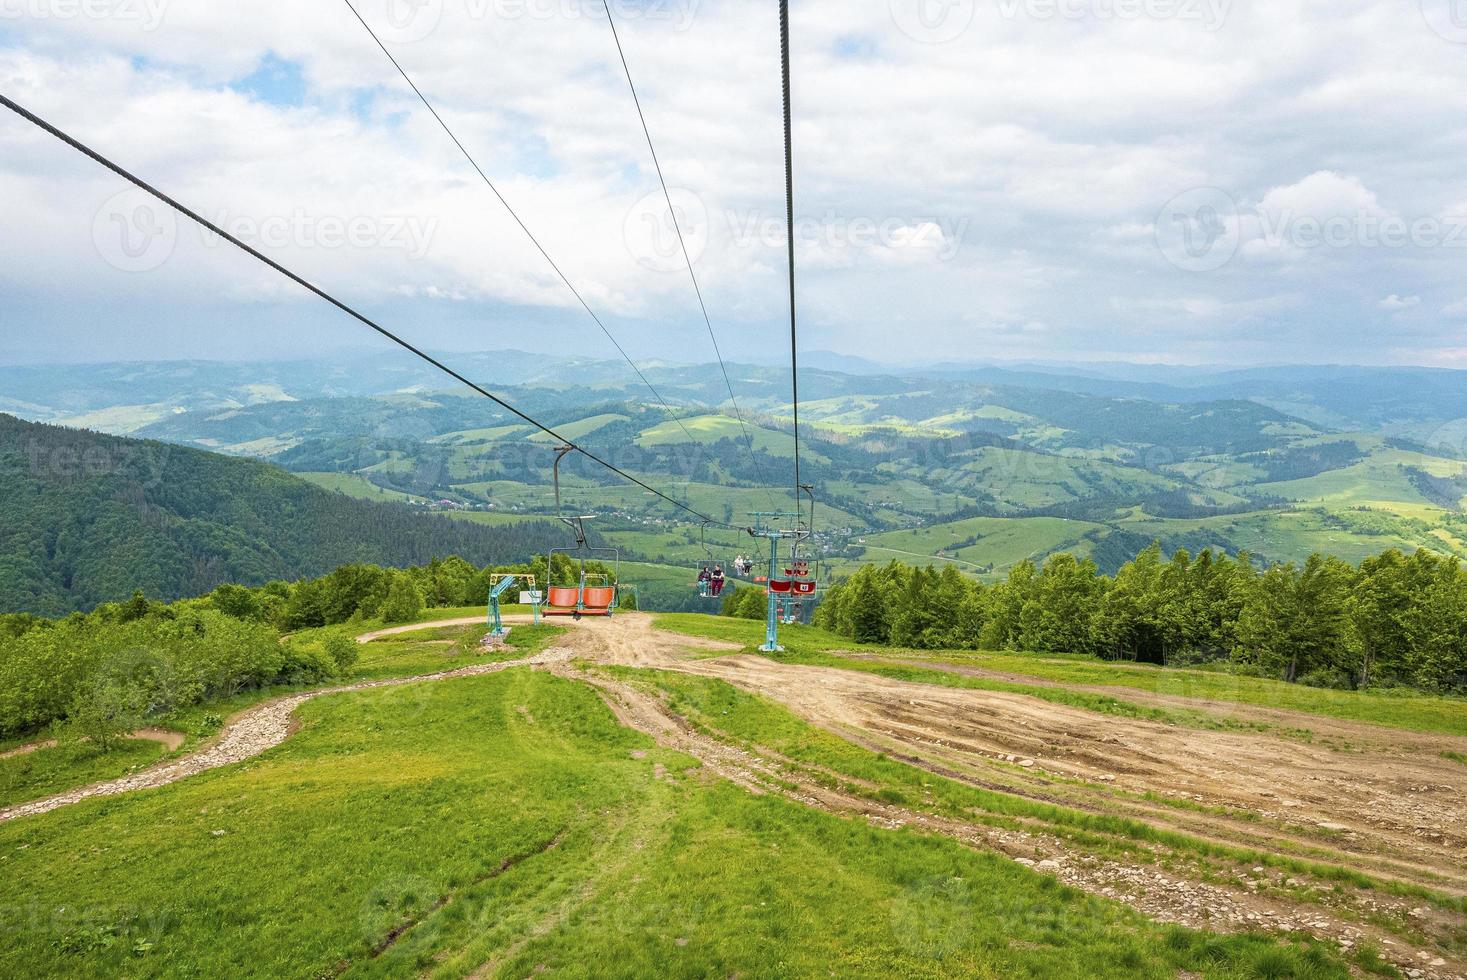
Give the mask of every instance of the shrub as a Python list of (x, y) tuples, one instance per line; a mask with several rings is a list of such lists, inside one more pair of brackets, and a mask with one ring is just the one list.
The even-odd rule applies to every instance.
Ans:
[(332, 661), (335, 667), (336, 676), (346, 676), (359, 660), (360, 653), (359, 646), (354, 639), (343, 633), (332, 633), (326, 640), (324, 645), (325, 651)]
[(139, 717), (274, 683), (284, 670), (284, 655), (274, 630), (264, 624), (242, 621), (212, 610), (178, 613), (170, 609), (170, 618), (150, 616), (122, 623), (106, 616), (78, 617), (48, 628), (35, 628), (18, 637), (0, 636), (0, 734), (31, 731), (55, 720), (107, 714), (108, 704), (121, 698)]
[(140, 691), (113, 677), (101, 677), (78, 692), (73, 698), (68, 710), (68, 716), (72, 731), (77, 736), (87, 739), (99, 752), (110, 752), (129, 734), (140, 726), (144, 711), (143, 697)]
[(423, 608), (423, 600), (409, 576), (402, 573), (394, 573), (381, 610), (382, 619), (388, 623), (404, 623), (412, 621), (420, 614)]
[(288, 642), (283, 645), (284, 661), (279, 680), (294, 685), (307, 685), (318, 684), (335, 676), (336, 672), (336, 663), (321, 646), (313, 643)]

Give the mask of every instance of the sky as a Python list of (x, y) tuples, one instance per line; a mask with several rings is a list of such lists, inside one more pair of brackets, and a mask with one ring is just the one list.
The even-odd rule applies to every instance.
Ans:
[[(1467, 0), (792, 0), (792, 33), (800, 345), (894, 363), (1039, 359), (1194, 364), (1334, 363), (1467, 365)], [(616, 349), (410, 90), (343, 1), (0, 0), (0, 91), (419, 345), (441, 350), (519, 349), (616, 357)], [(708, 362), (714, 352), (599, 0), (352, 0), (617, 341), (634, 357)], [(382, 345), (365, 328), (167, 210), (11, 112), (0, 112), (0, 363), (175, 358), (288, 358)], [(777, 6), (772, 0), (609, 0), (719, 344), (728, 358), (775, 362), (789, 343)]]

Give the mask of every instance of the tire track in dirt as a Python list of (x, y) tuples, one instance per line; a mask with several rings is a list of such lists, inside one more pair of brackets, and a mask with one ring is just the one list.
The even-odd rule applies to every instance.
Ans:
[[(1460, 894), (1467, 893), (1467, 813), (1462, 809), (1459, 766), (1439, 755), (1417, 752), (1408, 755), (1366, 747), (1345, 751), (1259, 733), (1200, 731), (1154, 722), (1101, 714), (1024, 695), (896, 681), (865, 672), (793, 665), (744, 654), (729, 657), (664, 662), (665, 668), (714, 677), (782, 703), (809, 722), (839, 733), (854, 731), (878, 734), (923, 759), (939, 753), (994, 773), (994, 763), (1023, 764), (1030, 792), (1053, 801), (1055, 777), (1078, 785), (1064, 787), (1067, 805), (1107, 812), (1131, 811), (1150, 822), (1167, 821), (1198, 834), (1204, 820), (1224, 837), (1261, 836), (1335, 852), (1335, 862), (1351, 867), (1362, 857), (1386, 859), (1379, 871)], [(1188, 809), (1127, 801), (1115, 788), (1131, 795), (1173, 799)], [(1236, 821), (1201, 812), (1202, 808), (1226, 808), (1239, 814)]]
[[(1117, 782), (1130, 794), (1176, 794), (1179, 785), (1192, 802), (1234, 807), (1252, 818), (1181, 809), (1179, 832), (1249, 846), (1234, 829), (1240, 819), (1254, 834), (1254, 850), (1289, 853), (1288, 842), (1302, 839), (1317, 852), (1314, 860), (1354, 871), (1362, 854), (1386, 854), (1398, 877), (1424, 876), (1431, 887), (1462, 892), (1464, 854), (1448, 855), (1441, 845), (1446, 829), (1459, 836), (1462, 816), (1454, 786), (1434, 781), (1457, 776), (1442, 760), (1310, 745), (1266, 734), (1204, 731), (1095, 713), (1024, 695), (899, 682), (861, 671), (791, 665), (747, 654), (707, 658), (689, 656), (689, 649), (728, 651), (738, 646), (697, 641), (652, 629), (649, 616), (627, 616), (577, 632), (574, 644), (583, 659), (601, 663), (662, 669), (715, 678), (780, 703), (811, 724), (940, 775), (973, 781), (933, 755), (1006, 780), (996, 791), (1085, 811), (1123, 815), (1162, 827), (1171, 812), (1153, 802), (1126, 812)], [(1051, 866), (1044, 868), (1086, 891), (1125, 902), (1153, 917), (1211, 929), (1268, 928), (1332, 938), (1348, 951), (1366, 936), (1410, 976), (1461, 977), (1465, 968), (1427, 949), (1408, 953), (1398, 935), (1358, 921), (1382, 914), (1448, 934), (1462, 927), (1462, 915), (1369, 890), (1353, 889), (1329, 900), (1347, 916), (1286, 894), (1260, 894), (1257, 887), (1296, 887), (1288, 873), (1241, 868), (1226, 885), (1200, 880), (1206, 873), (1200, 866), (1158, 871), (1155, 866), (1122, 864), (1079, 853), (1059, 839), (1038, 835)], [(987, 828), (839, 795), (806, 780), (794, 797), (807, 803), (937, 832), (1012, 854), (1017, 840)], [(630, 696), (624, 686), (616, 689), (613, 707), (623, 721), (694, 757), (710, 759), (714, 771), (741, 768), (738, 752), (694, 732), (664, 707)], [(740, 779), (780, 793), (765, 760), (746, 767)], [(581, 677), (606, 692), (604, 678)]]
[(1405, 754), (1450, 751), (1467, 752), (1467, 737), (1409, 730), (1290, 709), (1185, 694), (1186, 679), (1172, 679), (1160, 670), (1155, 678), (1159, 685), (1175, 684), (1182, 689), (1181, 693), (1119, 685), (1073, 683), (1027, 674), (912, 656), (836, 650), (830, 655), (854, 661), (931, 670), (1012, 684), (1092, 694), (1147, 707), (1201, 711), (1224, 720), (1244, 722), (1282, 730), (1306, 731), (1314, 736), (1355, 744), (1364, 743)]
[(1156, 921), (1218, 932), (1261, 930), (1307, 934), (1335, 942), (1343, 954), (1368, 941), (1382, 947), (1384, 956), (1422, 977), (1463, 980), (1446, 962), (1410, 956), (1383, 930), (1341, 919), (1330, 913), (1231, 888), (1187, 878), (1179, 874), (1090, 856), (1054, 835), (1033, 831), (1000, 829), (952, 819), (846, 793), (811, 778), (810, 769), (767, 750), (751, 752), (695, 730), (657, 696), (626, 683), (562, 667), (555, 673), (593, 685), (622, 723), (652, 736), (661, 746), (692, 756), (714, 773), (758, 793), (768, 793), (845, 818), (863, 819), (874, 826), (893, 830), (905, 828), (950, 838), (974, 849), (995, 852), (1088, 893), (1118, 901)]

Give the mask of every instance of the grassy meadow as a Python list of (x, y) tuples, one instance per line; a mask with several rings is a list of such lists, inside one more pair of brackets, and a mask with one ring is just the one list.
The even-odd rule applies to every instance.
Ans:
[(878, 829), (772, 797), (755, 796), (699, 771), (692, 761), (620, 726), (589, 687), (525, 669), (497, 675), (320, 698), (299, 709), (300, 732), (262, 757), (149, 792), (79, 804), (39, 818), (0, 825), (1, 974), (20, 976), (523, 976), (549, 971), (568, 976), (774, 976), (1155, 977), (1346, 977), (1346, 966), (1320, 946), (1249, 935), (1223, 938), (1152, 924), (1115, 903), (1085, 895), (1003, 858), (914, 833)]

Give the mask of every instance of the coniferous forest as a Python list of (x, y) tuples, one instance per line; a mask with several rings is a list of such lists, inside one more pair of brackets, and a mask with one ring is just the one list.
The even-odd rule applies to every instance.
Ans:
[[(1410, 556), (1391, 550), (1357, 565), (1315, 554), (1302, 563), (1259, 567), (1247, 553), (1232, 557), (1205, 550), (1194, 557), (1182, 551), (1167, 560), (1155, 544), (1111, 576), (1100, 575), (1094, 563), (1062, 552), (1042, 563), (1020, 562), (1002, 582), (989, 586), (964, 578), (951, 565), (940, 571), (903, 565), (867, 566), (830, 590), (814, 616), (815, 623), (859, 642), (923, 649), (975, 649), (1080, 654), (1166, 665), (1220, 664), (1285, 681), (1340, 688), (1405, 685), (1440, 691), (1467, 689), (1467, 574), (1457, 561), (1420, 550)], [(745, 600), (730, 599), (728, 613), (744, 614)]]

